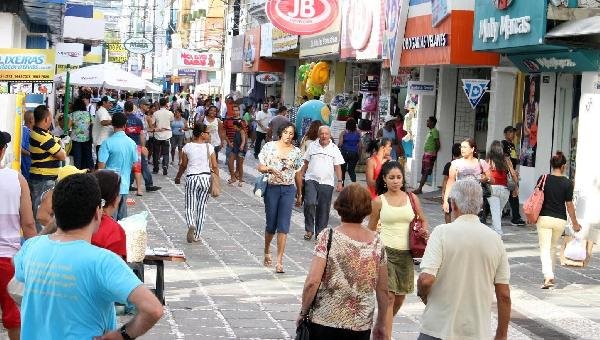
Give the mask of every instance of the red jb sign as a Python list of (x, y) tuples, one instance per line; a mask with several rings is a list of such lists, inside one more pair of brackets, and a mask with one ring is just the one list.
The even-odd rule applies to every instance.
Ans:
[(339, 9), (337, 0), (267, 0), (266, 7), (266, 12), (268, 17), (274, 26), (287, 33), (297, 35), (308, 35), (317, 33), (322, 31), (331, 25), (338, 15)]

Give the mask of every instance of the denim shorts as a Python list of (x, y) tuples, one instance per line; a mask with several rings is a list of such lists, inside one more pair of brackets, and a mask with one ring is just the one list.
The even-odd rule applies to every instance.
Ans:
[(293, 185), (278, 185), (268, 184), (263, 198), (265, 203), (266, 225), (266, 232), (271, 234), (280, 233), (286, 234), (289, 233), (292, 210), (295, 201), (296, 187)]

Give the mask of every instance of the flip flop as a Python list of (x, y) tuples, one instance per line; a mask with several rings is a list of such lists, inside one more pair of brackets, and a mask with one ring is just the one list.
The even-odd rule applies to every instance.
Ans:
[(313, 235), (313, 233), (311, 232), (306, 232), (304, 236), (304, 240), (307, 240), (308, 241), (312, 239)]
[(285, 273), (284, 268), (283, 270), (283, 265), (281, 264), (277, 264), (276, 269), (276, 271), (274, 271), (278, 274), (282, 274)]
[(271, 254), (264, 254), (263, 265), (266, 267), (270, 267), (272, 265), (272, 261)]
[(245, 181), (239, 181), (238, 183), (238, 187), (242, 187), (244, 182)]
[(136, 193), (136, 196), (141, 196), (139, 197), (143, 196), (143, 193)]

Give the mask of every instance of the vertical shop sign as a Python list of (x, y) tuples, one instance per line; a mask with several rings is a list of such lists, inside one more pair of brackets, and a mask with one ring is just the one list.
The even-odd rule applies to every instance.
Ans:
[(431, 0), (432, 14), (432, 27), (436, 27), (449, 15), (448, 0)]
[(360, 59), (377, 59), (381, 57), (382, 53), (382, 40), (383, 28), (382, 18), (386, 16), (382, 14), (382, 0), (376, 0), (369, 2), (358, 0), (342, 0), (342, 17), (341, 46), (340, 57), (343, 59), (353, 58)]
[(525, 77), (525, 87), (523, 105), (523, 118), (520, 160), (521, 165), (527, 167), (535, 167), (538, 136), (539, 103), (540, 95), (540, 74), (536, 75), (529, 75)]
[(243, 51), (244, 55), (243, 60), (243, 66), (242, 71), (245, 73), (250, 73), (257, 72), (258, 70), (260, 47), (261, 30), (259, 27), (246, 31)]
[(382, 54), (384, 59), (388, 59), (390, 63), (390, 72), (392, 76), (397, 76), (399, 72), (400, 62), (402, 50), (402, 43), (404, 39), (404, 36), (408, 14), (409, 0), (386, 0), (385, 5), (385, 29), (383, 35), (383, 49)]
[(475, 109), (478, 104), (485, 94), (488, 88), (490, 81), (486, 79), (462, 79), (463, 89), (472, 108)]
[(299, 48), (298, 47), (298, 35), (292, 35), (288, 33), (283, 31), (278, 28), (271, 25), (272, 27), (272, 52), (277, 53), (295, 49)]
[(108, 54), (108, 62), (122, 64), (127, 62), (128, 58), (128, 53), (123, 44), (121, 43), (109, 43), (107, 44)]
[(232, 37), (232, 41), (231, 62), (231, 73), (242, 73), (242, 66), (244, 58), (244, 40), (245, 38), (243, 34)]
[(273, 35), (272, 37), (273, 26), (271, 23), (267, 23), (260, 26), (261, 33), (260, 56), (263, 57), (271, 57), (273, 52)]

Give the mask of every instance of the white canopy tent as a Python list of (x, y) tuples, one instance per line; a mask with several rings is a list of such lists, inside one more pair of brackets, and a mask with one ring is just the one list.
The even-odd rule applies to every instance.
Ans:
[[(142, 78), (123, 70), (118, 66), (114, 64), (99, 64), (72, 70), (70, 73), (70, 85), (96, 87), (101, 87), (118, 90), (136, 91), (147, 90), (149, 86), (147, 81)], [(66, 73), (57, 74), (55, 79), (66, 83)], [(156, 89), (154, 86), (152, 89)]]
[(146, 82), (145, 92), (150, 93), (162, 93), (162, 87), (158, 85), (146, 80), (145, 82)]

